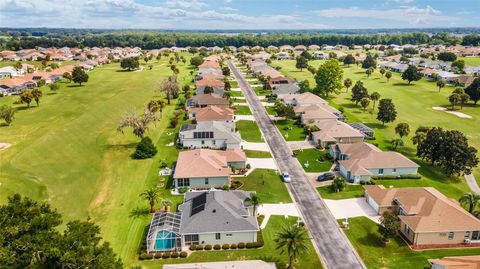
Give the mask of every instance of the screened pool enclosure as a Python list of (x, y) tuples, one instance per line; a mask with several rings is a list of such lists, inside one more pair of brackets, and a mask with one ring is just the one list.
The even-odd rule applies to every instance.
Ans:
[(153, 252), (169, 251), (181, 248), (181, 235), (179, 234), (181, 219), (181, 213), (179, 212), (171, 213), (173, 212), (155, 212), (149, 228), (146, 241), (147, 251), (148, 253)]

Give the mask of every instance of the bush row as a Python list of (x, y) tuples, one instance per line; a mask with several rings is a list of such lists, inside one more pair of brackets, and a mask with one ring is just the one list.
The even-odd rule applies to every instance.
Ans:
[(405, 175), (401, 175), (393, 176), (395, 175), (377, 176), (372, 176), (372, 179), (378, 180), (395, 179), (421, 179), (421, 175), (415, 174), (403, 174)]
[(206, 246), (200, 245), (191, 245), (189, 249), (193, 251), (208, 250), (219, 250), (224, 249), (222, 250), (235, 249), (242, 249), (246, 248), (248, 249), (255, 248), (259, 248), (263, 246), (263, 238), (259, 238), (258, 242), (243, 243), (233, 244), (225, 244), (221, 245), (217, 244), (212, 246), (213, 245), (204, 245)]
[(186, 258), (188, 254), (186, 253), (188, 252), (162, 252), (164, 253), (158, 252), (160, 253), (143, 253), (139, 255), (139, 259), (142, 260), (146, 260), (153, 259), (153, 258), (157, 259), (164, 258), (162, 259), (177, 258)]

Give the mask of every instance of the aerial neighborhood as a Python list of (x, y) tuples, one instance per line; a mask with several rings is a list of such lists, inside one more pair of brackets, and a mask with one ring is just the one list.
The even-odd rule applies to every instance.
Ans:
[(480, 127), (480, 34), (402, 33), (398, 32), (349, 34), (309, 33), (198, 33), (138, 31), (58, 33), (36, 37), (39, 33), (26, 29), (20, 36), (4, 30), (0, 45), (0, 216), (0, 254), (0, 267), (11, 268), (161, 268), (241, 268), (426, 268), (439, 269), (480, 268), (480, 171), (479, 164)]

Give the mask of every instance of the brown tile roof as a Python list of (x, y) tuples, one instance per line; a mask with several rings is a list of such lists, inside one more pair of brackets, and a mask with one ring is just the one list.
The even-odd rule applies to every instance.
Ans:
[(196, 113), (195, 118), (197, 122), (204, 121), (208, 121), (229, 120), (233, 120), (234, 114), (233, 110), (229, 108), (222, 108), (215, 106), (207, 106), (209, 107), (199, 108), (193, 108), (188, 111), (190, 111)]
[(200, 68), (204, 68), (208, 67), (220, 69), (221, 68), (219, 63), (216, 61), (205, 61), (198, 67)]
[(348, 138), (355, 137), (359, 137), (363, 138), (365, 136), (349, 125), (343, 122), (336, 120), (328, 120), (315, 125), (321, 130), (311, 133), (316, 140), (320, 140), (325, 142), (330, 141), (335, 141), (339, 138), (350, 137)]
[(220, 95), (213, 93), (211, 94), (199, 94), (192, 97), (191, 100), (197, 101), (196, 102), (200, 105), (216, 105), (229, 106), (229, 101), (225, 98), (224, 98)]
[(454, 200), (448, 198), (434, 188), (429, 187), (407, 188), (391, 188), (387, 189), (382, 186), (372, 186), (364, 186), (365, 192), (380, 206), (392, 206), (394, 200), (404, 211), (406, 215), (400, 215), (400, 219), (410, 227), (415, 232), (444, 232), (467, 231), (480, 230), (480, 220), (475, 217), (466, 211)]
[(202, 78), (202, 79), (195, 82), (196, 86), (215, 86), (224, 87), (224, 82), (218, 80), (208, 76), (206, 76)]
[(177, 164), (175, 169), (174, 178), (183, 178), (206, 177), (220, 177), (229, 176), (231, 173), (231, 169), (228, 165), (228, 162), (246, 162), (246, 156), (244, 152), (238, 149), (228, 150), (223, 151), (219, 150), (203, 149), (196, 149), (194, 150), (184, 151), (179, 153)]
[(460, 256), (456, 257), (446, 257), (439, 259), (430, 259), (429, 262), (435, 265), (441, 265), (443, 269), (480, 269), (480, 256)]

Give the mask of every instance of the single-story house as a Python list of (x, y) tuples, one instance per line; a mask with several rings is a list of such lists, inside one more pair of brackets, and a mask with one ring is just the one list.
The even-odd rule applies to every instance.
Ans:
[(198, 122), (207, 121), (216, 121), (232, 123), (234, 120), (234, 111), (229, 108), (224, 108), (216, 106), (207, 106), (209, 107), (197, 108), (192, 108), (188, 109), (189, 119), (193, 119)]
[(25, 71), (22, 69), (17, 70), (15, 67), (11, 66), (0, 67), (0, 79), (6, 78), (10, 78), (17, 77), (21, 76), (25, 74)]
[(235, 131), (235, 124), (232, 122), (230, 123), (218, 121), (202, 121), (195, 124), (185, 124), (181, 126), (179, 133), (179, 145), (186, 148), (203, 148), (226, 149), (240, 149), (241, 137), (239, 133)]
[(213, 93), (218, 94), (223, 96), (225, 92), (225, 83), (212, 77), (208, 76), (203, 76), (202, 79), (198, 80), (195, 82), (196, 90), (197, 95), (206, 94), (205, 92), (205, 88), (207, 87), (211, 87), (213, 89)]
[(271, 89), (272, 89), (272, 93), (277, 95), (278, 96), (283, 96), (289, 94), (297, 93), (300, 89), (300, 88), (296, 82), (296, 81), (288, 77), (282, 76), (280, 77), (270, 78), (268, 82)]
[(451, 199), (447, 197), (434, 188), (430, 187), (396, 188), (386, 188), (380, 185), (369, 185), (364, 187), (365, 191), (365, 197), (369, 205), (379, 214), (388, 210), (398, 214), (401, 222), (400, 233), (414, 248), (455, 247), (471, 244), (480, 244), (480, 220), (461, 207), (456, 200)]
[(175, 169), (173, 178), (175, 188), (186, 187), (197, 189), (214, 188), (221, 188), (230, 185), (230, 176), (232, 173), (232, 168), (237, 169), (245, 169), (247, 159), (244, 152), (238, 149), (229, 150), (195, 149), (180, 152)]
[(290, 54), (288, 52), (282, 51), (275, 54), (277, 60), (290, 60), (292, 58)]
[(260, 231), (256, 216), (253, 216), (252, 206), (245, 201), (253, 192), (238, 190), (229, 191), (213, 190), (201, 191), (188, 192), (185, 194), (184, 201), (178, 208), (180, 212), (156, 212), (153, 217), (147, 236), (146, 247), (147, 245), (147, 252), (158, 252), (165, 251), (180, 250), (191, 245), (216, 245), (246, 243), (252, 243), (257, 241), (257, 233)]
[(371, 144), (363, 142), (358, 143), (344, 144), (336, 144), (330, 146), (329, 151), (335, 160), (338, 160), (340, 174), (348, 181), (352, 183), (360, 183), (360, 181), (366, 181), (370, 180), (372, 176), (382, 177), (383, 176), (392, 176), (399, 177), (402, 175), (416, 175), (418, 171), (419, 165), (397, 152), (384, 152), (375, 146)]
[(429, 259), (428, 261), (431, 267), (429, 268), (434, 269), (480, 269), (480, 256), (476, 255), (478, 256), (458, 256), (446, 257), (438, 259)]
[(187, 107), (192, 108), (201, 108), (211, 106), (216, 106), (222, 108), (229, 108), (230, 106), (230, 101), (225, 98), (221, 95), (220, 95), (214, 93), (210, 94), (201, 94), (193, 96), (189, 99), (187, 100), (186, 105)]
[(292, 105), (297, 115), (299, 115), (303, 124), (314, 124), (319, 123), (326, 120), (339, 120), (344, 122), (345, 118), (341, 112), (334, 108), (328, 105), (326, 101), (320, 97), (310, 92), (305, 92), (307, 93), (287, 94), (280, 98), (287, 105)]
[(324, 121), (317, 124), (316, 125), (320, 130), (312, 133), (312, 140), (318, 145), (323, 148), (327, 147), (328, 145), (333, 144), (352, 143), (363, 142), (364, 138), (363, 134), (346, 123), (336, 120), (331, 120), (327, 121)]

